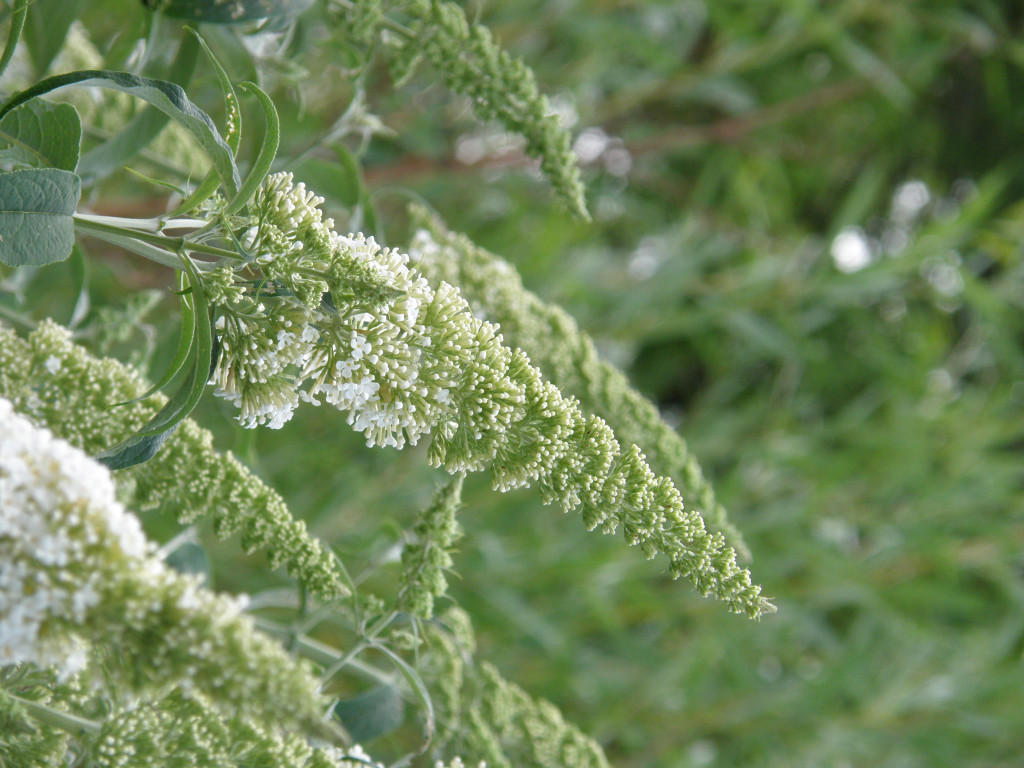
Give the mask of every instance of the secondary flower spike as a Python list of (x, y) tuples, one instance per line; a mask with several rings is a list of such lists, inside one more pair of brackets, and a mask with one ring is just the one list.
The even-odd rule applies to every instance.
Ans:
[(110, 672), (114, 679), (135, 690), (159, 689), (169, 685), (192, 687), (237, 714), (318, 730), (327, 701), (318, 694), (319, 682), (307, 664), (296, 661), (277, 642), (257, 632), (249, 618), (241, 614), (242, 600), (213, 593), (201, 587), (198, 578), (176, 573), (155, 555), (136, 518), (116, 501), (114, 484), (108, 469), (14, 411), (10, 400), (0, 398), (0, 576), (0, 667), (21, 662), (54, 668), (63, 679), (84, 669), (92, 649), (104, 649), (115, 662)]
[(587, 526), (611, 533), (621, 526), (629, 544), (640, 546), (649, 557), (666, 554), (672, 575), (689, 577), (701, 593), (724, 599), (732, 610), (756, 617), (773, 610), (720, 534), (709, 534), (699, 513), (687, 509), (671, 480), (654, 475), (636, 445), (621, 446), (604, 420), (583, 414), (578, 403), (545, 381), (523, 352), (504, 346), (499, 327), (476, 318), (456, 287), (442, 282), (435, 291), (401, 252), (378, 245), (371, 236), (337, 234), (318, 208), (323, 201), (285, 173), (269, 177), (256, 197), (254, 218), (242, 243), (253, 262), (237, 272), (221, 274), (210, 295), (230, 296), (218, 325), (223, 351), (214, 377), (220, 394), (240, 405), (240, 420), (248, 426), (284, 424), (300, 400), (330, 404), (348, 413), (348, 422), (373, 445), (402, 447), (428, 437), (430, 462), (453, 473), (491, 468), (497, 490), (537, 484), (546, 503), (557, 502), (566, 510), (579, 508)]

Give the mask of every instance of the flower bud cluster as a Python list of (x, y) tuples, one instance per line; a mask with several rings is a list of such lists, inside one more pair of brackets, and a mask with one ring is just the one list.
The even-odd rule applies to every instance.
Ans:
[[(583, 415), (575, 398), (565, 398), (557, 387), (545, 381), (523, 352), (505, 346), (498, 327), (475, 317), (457, 288), (442, 282), (435, 291), (419, 272), (409, 267), (409, 257), (360, 235), (340, 236), (314, 211), (305, 210), (319, 200), (292, 184), (290, 176), (269, 176), (263, 199), (282, 209), (272, 216), (291, 246), (275, 252), (301, 269), (307, 233), (316, 230), (311, 260), (322, 258), (321, 242), (327, 240), (339, 264), (356, 264), (380, 280), (380, 290), (369, 302), (356, 291), (348, 309), (317, 313), (312, 351), (299, 372), (291, 374), (291, 387), (310, 382), (300, 396), (317, 404), (319, 396), (348, 414), (349, 423), (366, 437), (368, 445), (403, 447), (430, 435), (429, 461), (453, 473), (491, 468), (497, 490), (537, 484), (546, 503), (557, 502), (566, 511), (579, 508), (588, 528), (611, 533), (621, 527), (629, 544), (639, 545), (650, 558), (661, 552), (669, 557), (671, 574), (691, 578), (701, 593), (725, 600), (732, 610), (755, 616), (772, 609), (719, 533), (709, 535), (699, 514), (687, 509), (671, 480), (654, 475), (636, 445), (622, 448), (603, 418)], [(274, 409), (277, 401), (267, 400), (260, 407)], [(262, 332), (266, 336), (275, 331), (272, 321)], [(271, 263), (273, 254), (256, 254)], [(222, 366), (237, 365), (222, 357)]]
[(138, 766), (174, 766), (178, 768), (206, 768), (210, 766), (272, 766), (276, 768), (350, 768), (368, 766), (382, 768), (381, 764), (372, 762), (358, 745), (346, 750), (335, 747), (312, 747), (306, 739), (294, 733), (281, 734), (273, 725), (267, 726), (248, 720), (235, 713), (225, 714), (202, 695), (178, 690), (161, 699), (133, 701), (116, 709), (104, 722), (102, 729), (87, 745), (90, 764), (96, 768), (134, 768)]
[(306, 665), (297, 662), (270, 638), (256, 632), (250, 619), (240, 614), (243, 601), (203, 590), (196, 578), (177, 574), (156, 557), (136, 518), (117, 501), (109, 470), (16, 412), (8, 399), (0, 400), (0, 544), (0, 666), (21, 663), (55, 668), (62, 679), (85, 668), (91, 651), (104, 656), (110, 676), (137, 691), (173, 685), (197, 690), (242, 716), (267, 719), (308, 728), (319, 727), (326, 702), (318, 693), (319, 682)]
[(583, 186), (567, 132), (563, 130), (547, 99), (539, 90), (534, 74), (526, 64), (498, 46), (488, 28), (469, 21), (464, 10), (456, 3), (443, 0), (400, 0), (393, 2), (378, 0), (357, 0), (345, 7), (344, 18), (359, 38), (368, 42), (385, 28), (385, 11), (394, 11), (407, 20), (407, 35), (399, 36), (386, 29), (384, 51), (388, 56), (396, 79), (400, 81), (410, 76), (423, 58), (441, 75), (448, 88), (468, 99), (478, 119), (499, 122), (507, 130), (525, 138), (527, 154), (540, 160), (542, 170), (565, 205), (579, 218), (588, 219)]
[(16, 414), (10, 401), (0, 398), (0, 551), (0, 666), (26, 662), (57, 669), (63, 679), (85, 668), (88, 648), (81, 631), (95, 611), (113, 574), (147, 559), (147, 544), (137, 520), (117, 502), (109, 473), (75, 449)]
[[(24, 665), (13, 667), (0, 667), (0, 764), (7, 768), (65, 768), (70, 763), (67, 759), (71, 737), (68, 732), (56, 726), (33, 719), (27, 707), (36, 705), (51, 706), (56, 699), (64, 699), (70, 685), (57, 683), (52, 672)], [(78, 678), (70, 678), (73, 683)]]
[(448, 586), (445, 571), (453, 565), (451, 550), (463, 535), (455, 515), (461, 501), (461, 492), (463, 477), (459, 475), (451, 481), (436, 494), (431, 503), (421, 514), (413, 530), (414, 539), (404, 546), (401, 557), (403, 569), (397, 608), (402, 611), (413, 614), (423, 619), (431, 619), (434, 614), (434, 600), (445, 594)]
[(524, 287), (516, 269), (506, 261), (482, 249), (465, 236), (449, 231), (440, 220), (418, 205), (411, 208), (411, 215), (418, 228), (410, 245), (410, 256), (433, 285), (443, 281), (458, 285), (476, 315), (499, 324), (507, 341), (523, 348), (548, 379), (565, 392), (579, 397), (582, 408), (605, 419), (621, 440), (642, 446), (652, 469), (676, 480), (685, 499), (699, 511), (710, 526), (724, 534), (729, 544), (749, 557), (740, 532), (727, 520), (727, 514), (683, 438), (661, 416), (655, 404), (631, 387), (626, 376), (616, 367), (600, 359), (592, 338), (580, 329), (575, 319), (559, 306), (545, 302)]
[[(437, 740), (439, 748), (456, 750), (468, 759), (484, 761), (492, 768), (509, 768), (520, 765), (529, 765), (541, 768), (608, 768), (609, 764), (600, 746), (562, 716), (559, 710), (550, 702), (534, 699), (521, 688), (508, 681), (491, 665), (476, 663), (472, 656), (476, 645), (468, 619), (460, 609), (452, 608), (442, 614), (440, 623), (425, 624), (430, 648), (423, 661), (439, 684), (439, 690), (432, 695), (441, 725)], [(443, 624), (451, 627), (451, 633), (441, 628)]]
[[(186, 418), (153, 459), (116, 475), (120, 492), (137, 510), (163, 508), (187, 524), (206, 514), (211, 515), (215, 532), (222, 538), (240, 531), (246, 552), (267, 549), (272, 567), (288, 566), (288, 572), (325, 601), (348, 593), (341, 571), (332, 553), (306, 531), (305, 523), (294, 519), (283, 499), (229, 453), (214, 451), (212, 434)], [(69, 330), (46, 320), (24, 341), (11, 330), (0, 326), (0, 395), (14, 402), (16, 409), (91, 455), (114, 445), (141, 427), (164, 403), (163, 395), (116, 408), (111, 405), (135, 399), (147, 389), (135, 370), (108, 358), (97, 358), (72, 342)]]

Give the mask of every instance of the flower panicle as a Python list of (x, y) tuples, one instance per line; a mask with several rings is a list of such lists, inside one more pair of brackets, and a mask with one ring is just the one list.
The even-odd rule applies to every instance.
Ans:
[[(205, 514), (211, 515), (214, 531), (222, 538), (240, 531), (245, 551), (266, 550), (273, 567), (287, 566), (289, 573), (324, 601), (349, 594), (337, 557), (307, 531), (303, 522), (294, 519), (283, 499), (231, 454), (215, 451), (212, 434), (186, 418), (153, 459), (114, 475), (120, 494), (139, 510), (159, 508), (175, 514), (180, 523), (189, 524)], [(95, 357), (72, 341), (70, 330), (46, 320), (24, 340), (0, 324), (0, 396), (9, 399), (22, 414), (89, 454), (97, 453), (141, 428), (164, 403), (163, 395), (113, 409), (110, 405), (134, 400), (148, 388), (135, 370), (112, 359)]]
[[(656, 476), (635, 444), (621, 445), (604, 419), (585, 416), (578, 402), (545, 380), (523, 351), (506, 346), (499, 326), (477, 318), (457, 287), (442, 281), (435, 290), (411, 264), (409, 256), (359, 234), (338, 235), (320, 215), (305, 212), (299, 217), (317, 230), (316, 238), (292, 239), (284, 250), (255, 254), (269, 264), (280, 255), (302, 269), (308, 241), (313, 243), (311, 260), (321, 259), (320, 242), (331, 242), (331, 258), (358, 263), (383, 280), (398, 298), (358, 311), (325, 313), (311, 308), (308, 325), (293, 328), (288, 336), (310, 341), (292, 342), (293, 364), (278, 371), (271, 359), (261, 368), (239, 354), (222, 355), (221, 365), (234, 371), (235, 392), (219, 392), (238, 401), (243, 423), (283, 423), (300, 399), (319, 405), (322, 401), (346, 412), (350, 425), (365, 436), (368, 444), (399, 448), (429, 437), (428, 460), (454, 474), (491, 468), (497, 490), (537, 484), (546, 503), (557, 502), (566, 511), (579, 508), (588, 527), (610, 532), (622, 529), (629, 544), (640, 546), (647, 555), (666, 554), (672, 575), (689, 577), (703, 594), (725, 600), (733, 610), (757, 616), (772, 609), (721, 536), (708, 533), (698, 512), (684, 508), (681, 496), (671, 480)], [(274, 342), (281, 330), (269, 309), (247, 326), (249, 349), (264, 349)], [(304, 190), (296, 195), (290, 175), (269, 176), (265, 198), (307, 204), (319, 199)], [(287, 211), (262, 213), (265, 219), (297, 216), (290, 202)], [(273, 370), (278, 379), (263, 381), (259, 370)], [(264, 390), (271, 381), (285, 389)]]
[(319, 694), (319, 681), (308, 664), (294, 660), (279, 644), (256, 631), (250, 618), (241, 614), (246, 599), (214, 594), (202, 588), (197, 577), (182, 575), (166, 566), (146, 539), (137, 518), (117, 502), (113, 480), (105, 467), (16, 412), (9, 400), (0, 398), (0, 557), (4, 590), (0, 591), (0, 666), (27, 663), (55, 669), (60, 680), (86, 669), (92, 653), (106, 653), (110, 677), (134, 691), (158, 690), (173, 686), (202, 693), (223, 708), (248, 718), (296, 726), (314, 734), (321, 732), (326, 700)]
[(410, 256), (433, 285), (443, 281), (459, 285), (474, 314), (499, 324), (507, 341), (522, 347), (549, 380), (565, 391), (580, 398), (580, 407), (605, 419), (621, 440), (643, 446), (649, 464), (660, 474), (672, 477), (689, 504), (699, 511), (711, 527), (723, 533), (730, 545), (749, 560), (750, 554), (739, 531), (730, 523), (726, 512), (685, 441), (661, 416), (655, 405), (632, 387), (621, 370), (599, 358), (594, 341), (563, 308), (545, 302), (524, 287), (517, 271), (511, 264), (479, 247), (464, 235), (449, 231), (438, 218), (417, 204), (409, 209), (416, 230), (410, 245)]
[[(568, 210), (581, 220), (589, 220), (582, 182), (568, 132), (563, 129), (547, 98), (541, 93), (531, 68), (498, 45), (487, 27), (469, 21), (464, 10), (456, 3), (445, 0), (402, 0), (387, 3), (380, 0), (356, 0), (345, 3), (345, 18), (358, 39), (369, 42), (380, 34), (385, 43), (383, 47), (396, 79), (401, 82), (409, 78), (423, 60), (428, 61), (450, 90), (467, 98), (477, 118), (482, 121), (497, 121), (508, 131), (523, 137), (527, 154), (540, 161), (541, 169)], [(388, 11), (396, 12), (409, 21), (400, 34), (395, 34), (393, 25), (388, 25)]]
[(448, 586), (445, 571), (453, 565), (451, 550), (463, 535), (456, 517), (457, 510), (460, 505), (463, 476), (459, 475), (438, 491), (430, 503), (421, 513), (412, 531), (414, 538), (403, 549), (401, 558), (403, 569), (397, 609), (428, 620), (433, 617), (435, 600), (445, 594)]

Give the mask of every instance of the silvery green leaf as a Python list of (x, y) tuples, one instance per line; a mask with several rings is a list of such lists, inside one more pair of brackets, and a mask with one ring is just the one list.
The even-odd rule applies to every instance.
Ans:
[(75, 108), (69, 104), (48, 102), (44, 100), (34, 100), (20, 106), (4, 116), (0, 123), (0, 150), (7, 150), (27, 165), (52, 167), (74, 172), (78, 163), (82, 131), (80, 118)]
[(40, 266), (64, 260), (70, 256), (74, 243), (74, 230), (73, 217), (80, 195), (80, 178), (67, 170), (48, 168), (21, 170), (0, 174), (0, 262), (13, 267), (25, 265)]

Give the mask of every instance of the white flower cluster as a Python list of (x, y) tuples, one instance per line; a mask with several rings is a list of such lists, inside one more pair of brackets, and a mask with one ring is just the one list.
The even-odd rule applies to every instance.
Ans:
[[(265, 549), (272, 568), (287, 566), (288, 572), (322, 600), (329, 601), (349, 593), (336, 556), (308, 531), (304, 521), (294, 519), (283, 498), (228, 452), (215, 451), (212, 434), (186, 418), (153, 459), (114, 476), (119, 496), (127, 506), (140, 511), (158, 510), (176, 517), (180, 524), (190, 524), (203, 515), (211, 519), (214, 532), (222, 539), (241, 532), (241, 544), (247, 553)], [(134, 369), (110, 358), (97, 358), (73, 341), (71, 331), (47, 319), (23, 340), (0, 322), (0, 396), (11, 400), (17, 411), (90, 455), (112, 446), (145, 424), (166, 402), (162, 394), (115, 409), (110, 404), (137, 399), (148, 387)]]
[[(301, 369), (279, 377), (271, 391), (257, 396), (251, 410), (276, 425), (290, 416), (296, 396), (317, 404), (319, 396), (348, 414), (348, 421), (374, 445), (402, 447), (430, 435), (429, 461), (453, 473), (491, 467), (497, 489), (537, 484), (546, 503), (557, 502), (566, 510), (579, 508), (588, 527), (613, 532), (621, 526), (630, 545), (639, 545), (650, 558), (661, 552), (669, 557), (672, 575), (689, 577), (704, 595), (714, 594), (736, 610), (755, 617), (771, 609), (720, 534), (708, 534), (699, 513), (686, 509), (671, 479), (654, 475), (637, 445), (622, 446), (602, 418), (583, 415), (577, 402), (546, 381), (523, 352), (506, 347), (497, 326), (475, 317), (458, 289), (442, 281), (435, 291), (409, 263), (409, 257), (361, 235), (339, 236), (314, 206), (321, 200), (280, 174), (269, 178), (256, 200), (259, 233), (250, 240), (268, 249), (251, 255), (262, 265), (262, 291), (268, 282), (289, 292), (274, 300), (287, 304), (319, 279), (330, 287), (315, 303), (304, 303), (317, 336)], [(263, 337), (277, 339), (276, 312), (267, 307)], [(220, 369), (242, 370), (238, 356), (221, 356)], [(270, 385), (270, 379), (240, 393), (241, 398)]]
[[(420, 350), (410, 339), (430, 340), (426, 329), (420, 322), (421, 309), (432, 293), (425, 280), (408, 269), (408, 256), (379, 246), (372, 237), (338, 235), (332, 219), (324, 219), (318, 206), (324, 201), (300, 184), (293, 184), (291, 174), (277, 174), (268, 178), (253, 202), (259, 216), (241, 243), (261, 271), (259, 304), (227, 308), (216, 324), (222, 348), (214, 378), (216, 393), (240, 406), (240, 420), (247, 428), (265, 424), (275, 429), (289, 420), (300, 399), (319, 405), (320, 399), (348, 413), (351, 425), (366, 436), (369, 444), (399, 447), (414, 443), (432, 426), (431, 415), (420, 410), (432, 401), (429, 388), (418, 381)], [(373, 292), (386, 284), (385, 297), (374, 299)], [(325, 295), (334, 306), (324, 305)]]
[(9, 400), (0, 399), (0, 608), (0, 666), (24, 662), (58, 669), (62, 678), (82, 670), (86, 662), (86, 645), (73, 628), (83, 625), (90, 610), (98, 604), (111, 561), (135, 560), (146, 563), (147, 545), (137, 519), (116, 502), (114, 487), (107, 470), (64, 442), (15, 413)]
[(84, 669), (93, 646), (110, 650), (108, 673), (133, 689), (172, 684), (202, 692), (243, 714), (319, 728), (326, 702), (318, 693), (319, 683), (307, 665), (296, 662), (280, 645), (255, 630), (250, 619), (241, 614), (245, 599), (218, 595), (201, 588), (197, 578), (177, 574), (156, 557), (136, 518), (118, 503), (109, 470), (15, 412), (10, 401), (0, 398), (0, 575), (0, 666), (25, 662), (56, 669), (61, 678)]
[(351, 768), (355, 766), (384, 767), (372, 761), (358, 745), (344, 750), (334, 746), (314, 747), (303, 734), (281, 731), (275, 723), (255, 722), (217, 708), (206, 696), (176, 689), (159, 698), (128, 701), (116, 707), (105, 720), (100, 733), (85, 742), (86, 749), (79, 762), (97, 768), (136, 768), (140, 766), (187, 768), (208, 768), (212, 766), (264, 766), (276, 768)]

